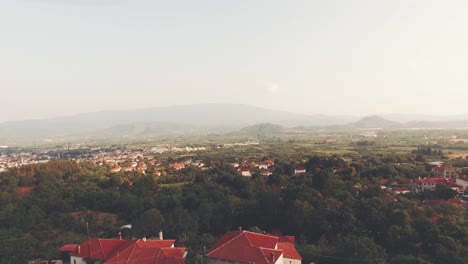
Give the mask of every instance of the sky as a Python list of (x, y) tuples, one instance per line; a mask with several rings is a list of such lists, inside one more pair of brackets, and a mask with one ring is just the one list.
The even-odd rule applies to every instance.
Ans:
[(309, 114), (346, 115), (368, 115), (386, 113), (419, 113), (439, 115), (466, 114), (468, 110), (465, 106), (468, 96), (468, 1), (462, 0), (326, 0), (283, 1), (267, 0), (185, 0), (164, 1), (152, 0), (1, 0), (0, 8), (0, 121), (43, 118), (89, 112), (190, 104), (217, 103), (247, 104), (273, 109)]

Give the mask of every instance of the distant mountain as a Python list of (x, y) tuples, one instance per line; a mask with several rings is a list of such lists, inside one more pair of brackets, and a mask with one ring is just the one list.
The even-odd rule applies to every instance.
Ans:
[(242, 128), (239, 132), (252, 135), (257, 135), (276, 134), (290, 133), (292, 130), (283, 126), (267, 123), (263, 123), (265, 124), (259, 124)]
[(468, 129), (468, 120), (460, 120), (458, 121), (453, 121), (435, 122), (421, 121), (417, 121), (409, 122), (405, 123), (405, 127), (408, 128), (413, 128), (440, 129)]
[(156, 122), (152, 122), (150, 123), (134, 123), (114, 126), (107, 129), (101, 130), (94, 133), (95, 137), (130, 137), (153, 136), (179, 135), (183, 135), (195, 133), (202, 133), (203, 129), (194, 126), (188, 125), (184, 125), (172, 123)]
[(367, 116), (369, 117), (365, 117), (360, 120), (359, 121), (348, 124), (347, 126), (351, 127), (362, 128), (399, 128), (403, 126), (401, 123), (396, 122), (383, 118), (379, 116)]
[(468, 129), (468, 119), (464, 120), (446, 121), (421, 121), (399, 122), (394, 121), (378, 116), (369, 116), (363, 118), (356, 122), (349, 123), (345, 125), (337, 126), (332, 126), (332, 128), (347, 129), (368, 129), (372, 128), (387, 129)]
[[(47, 119), (35, 120), (8, 121), (0, 124), (0, 144), (7, 142), (13, 142), (17, 139), (40, 139), (96, 137), (138, 137), (143, 136), (180, 135), (232, 132), (242, 129), (239, 133), (269, 134), (292, 133), (306, 133), (319, 130), (341, 130), (374, 128), (389, 129), (424, 128), (468, 128), (468, 115), (465, 120), (461, 119), (420, 120), (397, 122), (393, 119), (377, 116), (371, 116), (360, 119), (353, 116), (335, 116), (298, 114), (284, 111), (278, 111), (241, 104), (200, 104), (196, 105), (185, 105), (129, 110), (95, 112)], [(393, 118), (401, 120), (412, 120), (418, 116), (408, 116), (393, 114)]]
[[(63, 137), (80, 135), (85, 136), (105, 135), (114, 136), (126, 134), (133, 135), (142, 135), (166, 133), (184, 133), (217, 131), (230, 131), (237, 130), (243, 127), (260, 123), (272, 123), (289, 126), (304, 125), (320, 125), (327, 124), (327, 117), (322, 115), (307, 115), (281, 111), (276, 111), (247, 105), (235, 104), (201, 104), (197, 105), (188, 105), (148, 108), (144, 109), (96, 112), (38, 120), (9, 121), (0, 124), (0, 138), (58, 137)], [(330, 118), (331, 122), (340, 122), (338, 118)]]
[(414, 114), (413, 114), (412, 114), (390, 113), (392, 114), (385, 114), (381, 115), (381, 117), (389, 120), (403, 123), (414, 122), (448, 122), (464, 120), (468, 120), (468, 114), (460, 115), (446, 115), (448, 116), (436, 115)]

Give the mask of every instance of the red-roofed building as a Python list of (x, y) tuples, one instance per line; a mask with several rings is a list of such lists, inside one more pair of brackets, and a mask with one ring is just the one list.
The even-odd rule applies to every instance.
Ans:
[(277, 247), (278, 249), (283, 250), (283, 256), (284, 264), (290, 264), (288, 263), (295, 264), (300, 264), (302, 259), (292, 243), (284, 242), (278, 242)]
[(436, 173), (437, 175), (438, 176), (446, 178), (452, 178), (457, 176), (457, 174), (456, 170), (452, 168), (448, 168), (442, 165), (438, 165), (440, 166), (436, 166), (432, 167), (431, 171)]
[(402, 186), (398, 186), (396, 187), (392, 187), (391, 189), (392, 193), (396, 195), (399, 194), (405, 194), (410, 192), (410, 190), (406, 187)]
[(390, 181), (387, 179), (380, 179), (379, 182), (380, 185), (384, 185), (388, 183)]
[(181, 170), (185, 168), (185, 163), (181, 162), (176, 162), (178, 163), (173, 163), (169, 166), (173, 169), (176, 170)]
[(116, 172), (120, 172), (122, 168), (116, 163), (117, 164), (112, 165), (111, 172), (116, 173)]
[(242, 169), (241, 171), (241, 175), (244, 176), (248, 177), (252, 176), (250, 170), (248, 169)]
[(294, 173), (295, 174), (299, 174), (306, 173), (306, 169), (304, 168), (305, 167), (299, 166), (295, 168)]
[[(300, 264), (302, 259), (295, 248), (293, 243), (289, 242), (280, 242), (280, 238), (278, 236), (261, 234), (245, 231), (238, 231), (234, 232), (228, 232), (205, 254), (206, 264), (236, 264), (245, 263), (268, 264)], [(291, 241), (291, 239), (286, 236), (287, 240)]]
[(130, 240), (112, 239), (101, 239), (95, 238), (93, 239), (87, 240), (75, 247), (75, 248), (70, 254), (72, 264), (85, 264), (88, 259), (100, 261), (104, 264), (183, 264), (185, 261), (184, 256), (185, 252), (185, 248), (174, 248), (174, 244), (175, 240), (158, 240), (134, 239)]
[(426, 189), (430, 190), (434, 190), (437, 185), (442, 184), (449, 184), (454, 183), (455, 180), (451, 178), (422, 178), (424, 179), (419, 179), (415, 182), (416, 184), (416, 188), (422, 191), (426, 190)]
[(75, 250), (78, 245), (79, 244), (67, 244), (59, 248), (59, 251), (62, 252), (71, 252)]

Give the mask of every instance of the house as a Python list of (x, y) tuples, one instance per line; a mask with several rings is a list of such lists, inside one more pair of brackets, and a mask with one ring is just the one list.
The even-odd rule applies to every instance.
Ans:
[(299, 166), (295, 168), (294, 173), (295, 174), (297, 174), (306, 173), (306, 169), (304, 167), (300, 166)]
[(117, 164), (114, 164), (111, 169), (111, 172), (116, 173), (116, 172), (120, 172), (121, 171), (121, 167)]
[(390, 181), (387, 179), (380, 179), (379, 182), (380, 185), (385, 185)]
[(241, 172), (242, 177), (243, 176), (247, 176), (248, 177), (252, 176), (250, 170), (248, 169), (242, 169)]
[(260, 234), (247, 231), (236, 231), (226, 233), (221, 239), (217, 241), (213, 247), (205, 254), (205, 259), (207, 264), (239, 264), (243, 263), (270, 264), (301, 264), (302, 259), (290, 239), (281, 239), (277, 236), (269, 234)]
[(268, 169), (268, 165), (264, 164), (260, 164), (259, 163), (258, 168), (262, 170), (263, 169)]
[(144, 174), (145, 174), (146, 170), (147, 170), (147, 166), (144, 162), (140, 162), (137, 168), (138, 171)]
[(453, 183), (454, 181), (454, 179), (448, 178), (422, 178), (424, 179), (419, 179), (415, 181), (416, 186), (415, 186), (417, 190), (423, 191), (426, 190), (434, 190), (437, 185), (442, 184), (446, 184)]
[(435, 172), (438, 177), (448, 178), (452, 178), (457, 176), (457, 174), (456, 170), (452, 168), (448, 168), (442, 165), (437, 165), (439, 166), (434, 166), (431, 168), (431, 172)]
[(264, 169), (260, 171), (260, 174), (263, 176), (270, 176), (272, 174), (268, 169)]
[(405, 194), (410, 192), (410, 190), (406, 187), (402, 186), (398, 186), (396, 187), (392, 187), (391, 189), (392, 193), (396, 195), (401, 194)]
[(178, 163), (173, 163), (169, 166), (175, 170), (180, 170), (185, 168), (185, 163), (181, 162), (176, 162)]
[(70, 254), (70, 264), (85, 264), (89, 260), (97, 261), (104, 264), (122, 264), (126, 263), (131, 264), (184, 264), (185, 248), (175, 248), (174, 245), (175, 240), (150, 240), (142, 239), (122, 240), (119, 235), (119, 239), (105, 239), (95, 238), (84, 241), (73, 250)]

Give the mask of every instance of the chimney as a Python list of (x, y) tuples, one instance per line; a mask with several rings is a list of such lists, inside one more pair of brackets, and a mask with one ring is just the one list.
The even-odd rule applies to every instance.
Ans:
[(163, 240), (163, 232), (164, 231), (160, 230), (159, 235), (159, 239), (162, 240)]
[(146, 236), (145, 235), (142, 239), (142, 241), (146, 242), (147, 238), (146, 240)]
[(78, 251), (79, 256), (81, 253), (81, 249), (80, 245), (78, 245), (77, 249)]
[(242, 231), (242, 227), (240, 225), (238, 228), (239, 231)]
[(122, 240), (122, 232), (119, 232), (118, 235), (118, 239), (121, 240)]

